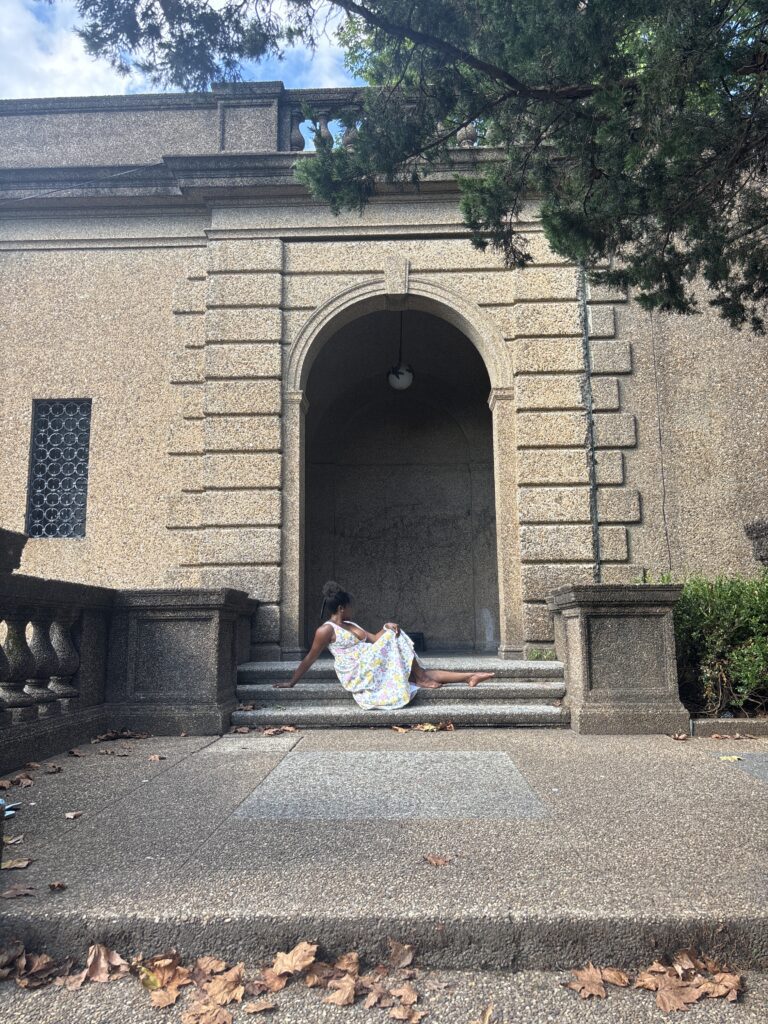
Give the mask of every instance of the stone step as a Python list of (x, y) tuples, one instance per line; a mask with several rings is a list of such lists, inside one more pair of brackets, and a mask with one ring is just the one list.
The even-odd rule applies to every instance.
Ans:
[[(454, 671), (494, 671), (497, 680), (506, 679), (516, 679), (525, 681), (542, 680), (563, 680), (563, 664), (558, 661), (526, 660), (505, 660), (490, 656), (475, 655), (423, 656), (419, 658), (428, 669), (444, 669)], [(244, 662), (238, 668), (238, 684), (269, 683), (290, 678), (297, 667), (297, 662), (284, 661)], [(336, 678), (332, 658), (321, 658), (311, 666), (304, 677), (307, 681)]]
[(457, 702), (421, 702), (419, 695), (412, 703), (401, 709), (382, 709), (367, 711), (360, 708), (349, 697), (347, 703), (333, 702), (288, 701), (283, 704), (275, 704), (255, 710), (237, 710), (232, 713), (231, 720), (233, 726), (267, 727), (290, 725), (303, 729), (321, 728), (384, 727), (422, 723), (436, 724), (449, 721), (455, 725), (467, 727), (508, 726), (562, 727), (567, 725), (570, 717), (567, 708), (555, 703), (534, 702), (524, 703), (512, 703), (498, 700)]
[[(487, 681), (472, 689), (464, 683), (447, 684), (437, 689), (422, 689), (418, 695), (418, 704), (467, 703), (502, 701), (509, 703), (529, 703), (539, 701), (554, 701), (564, 698), (565, 688), (563, 680), (553, 679), (529, 680), (501, 679)], [(302, 680), (291, 689), (274, 689), (272, 678), (268, 682), (240, 684), (236, 689), (241, 703), (255, 703), (260, 706), (287, 705), (310, 701), (316, 704), (337, 703), (349, 703), (352, 698), (334, 677), (308, 681)]]

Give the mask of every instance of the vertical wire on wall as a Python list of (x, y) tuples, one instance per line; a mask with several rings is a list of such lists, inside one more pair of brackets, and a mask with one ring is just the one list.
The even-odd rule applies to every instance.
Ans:
[(584, 265), (580, 263), (578, 273), (577, 294), (578, 298), (580, 322), (582, 330), (582, 351), (584, 370), (581, 384), (582, 398), (586, 414), (586, 449), (588, 469), (590, 521), (592, 531), (593, 577), (595, 583), (601, 582), (601, 559), (597, 491), (597, 475), (594, 422), (590, 341), (587, 276)]
[(655, 323), (654, 311), (650, 311), (649, 315), (650, 321), (650, 332), (654, 379), (654, 384), (658, 438), (660, 476), (661, 480), (662, 520), (668, 559), (668, 571), (672, 572), (672, 560), (667, 513), (667, 497), (666, 474), (664, 456), (663, 437), (656, 348)]

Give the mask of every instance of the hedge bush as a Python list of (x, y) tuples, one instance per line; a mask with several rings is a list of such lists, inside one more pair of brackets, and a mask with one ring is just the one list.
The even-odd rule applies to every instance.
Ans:
[(684, 584), (683, 592), (674, 613), (681, 698), (692, 712), (713, 716), (726, 712), (751, 715), (768, 713), (768, 570), (755, 577), (720, 576), (711, 580), (698, 576), (690, 577)]

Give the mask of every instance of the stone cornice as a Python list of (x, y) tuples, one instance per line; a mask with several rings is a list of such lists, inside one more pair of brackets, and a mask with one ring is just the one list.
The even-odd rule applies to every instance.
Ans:
[[(20, 168), (0, 168), (0, 215), (44, 205), (48, 207), (64, 205), (87, 198), (98, 198), (104, 201), (164, 197), (187, 201), (212, 201), (229, 196), (240, 198), (261, 193), (302, 195), (306, 191), (295, 181), (293, 169), (297, 160), (312, 158), (310, 153), (279, 152), (275, 153), (222, 153), (198, 156), (164, 156), (162, 163), (147, 165), (132, 165)], [(458, 190), (453, 176), (457, 172), (468, 173), (480, 163), (492, 162), (500, 158), (500, 150), (457, 150), (452, 167), (432, 172), (422, 185), (420, 191), (455, 194)], [(382, 187), (382, 193), (415, 194), (412, 190), (394, 187)]]

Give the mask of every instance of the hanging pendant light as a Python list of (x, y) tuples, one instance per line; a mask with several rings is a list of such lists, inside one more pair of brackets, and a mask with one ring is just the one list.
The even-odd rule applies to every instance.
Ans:
[(410, 387), (414, 379), (414, 373), (411, 366), (403, 362), (402, 354), (403, 344), (403, 311), (400, 312), (399, 336), (399, 346), (398, 363), (389, 370), (387, 378), (389, 384), (393, 389), (401, 391)]

